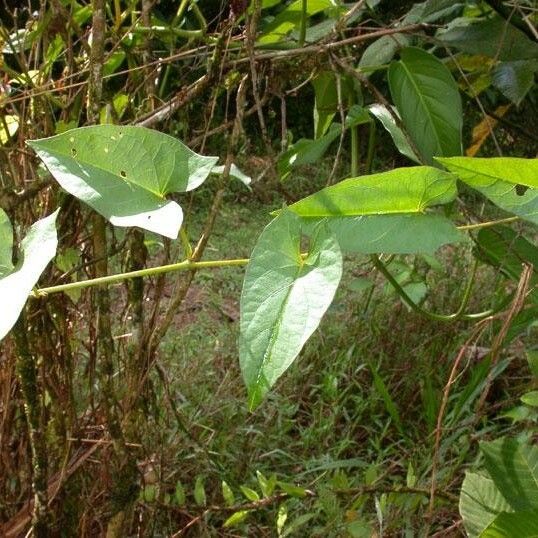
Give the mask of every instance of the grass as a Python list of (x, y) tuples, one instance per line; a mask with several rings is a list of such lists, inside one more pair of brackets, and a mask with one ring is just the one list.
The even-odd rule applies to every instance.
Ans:
[[(186, 533), (193, 536), (422, 536), (442, 532), (458, 521), (457, 498), (464, 471), (475, 459), (478, 440), (513, 428), (510, 420), (487, 421), (512, 405), (528, 382), (521, 349), (506, 354), (498, 366), (494, 394), (482, 416), (475, 416), (474, 405), (484, 387), (489, 369), (485, 361), (468, 356), (450, 393), (439, 452), (438, 491), (433, 513), (427, 511), (436, 421), (444, 387), (454, 359), (468, 335), (469, 324), (434, 324), (407, 310), (376, 275), (371, 277), (374, 288), (357, 286), (356, 280), (365, 276), (367, 260), (357, 256), (346, 257), (343, 283), (323, 322), (298, 359), (257, 411), (249, 415), (237, 357), (238, 307), (243, 271), (235, 268), (199, 273), (175, 328), (169, 334), (160, 355), (167, 377), (168, 405), (155, 407), (146, 446), (147, 461), (140, 465), (155, 467), (159, 479), (147, 486), (138, 507), (141, 525), (151, 535), (175, 532), (200, 515)], [(245, 193), (235, 189), (226, 200), (207, 251), (209, 258), (248, 256), (262, 227), (270, 220), (269, 212), (280, 205), (277, 197), (266, 203), (245, 199)], [(445, 312), (457, 310), (469, 257), (461, 247), (444, 249), (438, 266), (423, 259), (401, 259), (429, 284), (428, 307)], [(234, 511), (227, 510), (221, 489), (223, 479), (233, 491), (236, 504), (251, 502), (255, 497), (246, 487), (261, 493), (262, 476), (304, 488), (239, 516), (227, 529), (221, 526)], [(487, 308), (493, 286), (494, 274), (482, 266), (472, 304), (476, 309)], [(193, 237), (199, 231), (203, 217), (202, 210), (188, 220)], [(272, 494), (290, 492), (289, 486), (275, 485)], [(464, 535), (457, 524), (446, 536)], [(492, 335), (487, 333), (478, 344), (487, 347)], [(185, 500), (176, 494), (178, 487), (185, 492)], [(206, 500), (200, 503), (202, 482)], [(215, 507), (205, 512), (205, 504)]]

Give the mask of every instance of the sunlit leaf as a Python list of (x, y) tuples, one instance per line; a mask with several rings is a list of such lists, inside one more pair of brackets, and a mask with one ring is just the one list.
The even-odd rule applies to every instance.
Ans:
[(334, 217), (413, 213), (423, 213), (427, 208), (452, 201), (456, 195), (456, 181), (454, 176), (434, 168), (425, 166), (394, 169), (389, 171), (345, 180), (335, 185), (323, 189), (291, 205), (290, 209), (300, 216), (307, 217)]
[[(436, 160), (470, 186), (483, 194), (499, 207), (521, 217), (538, 224), (538, 159), (530, 159), (503, 157), (491, 158), (479, 158), (455, 157), (453, 158), (437, 158)], [(523, 187), (522, 191), (519, 187)]]
[(76, 129), (45, 139), (30, 141), (30, 145), (44, 162), (51, 173), (64, 189), (89, 205), (116, 226), (136, 226), (172, 238), (177, 237), (182, 221), (182, 209), (177, 203), (166, 199), (169, 193), (189, 191), (199, 186), (207, 177), (217, 161), (217, 157), (207, 157), (196, 154), (176, 139), (163, 133), (141, 127), (108, 125), (102, 125)]
[[(397, 123), (395, 119), (385, 105), (379, 104), (374, 104), (368, 107), (368, 109), (382, 124), (385, 129), (389, 132), (399, 152), (407, 157), (416, 163), (421, 164), (421, 157), (417, 155), (402, 130)], [(398, 114), (396, 110), (394, 110), (394, 115)]]
[(295, 359), (305, 343), (315, 330), (332, 300), (339, 283), (342, 271), (342, 257), (337, 241), (323, 226), (315, 230), (307, 257), (301, 257), (301, 227), (299, 219), (288, 211), (284, 211), (263, 230), (253, 251), (246, 272), (241, 300), (241, 321), (239, 350), (242, 373), (249, 393), (249, 406), (252, 410), (261, 402), (264, 396)]
[[(57, 246), (57, 238), (55, 224), (58, 211), (38, 221), (31, 226), (26, 236), (22, 241), (20, 247), (20, 260), (10, 272), (4, 274), (0, 279), (0, 295), (3, 304), (0, 319), (0, 340), (4, 338), (16, 322), (27, 300), (30, 293), (48, 264), (55, 257)], [(3, 258), (8, 252), (3, 246), (0, 250)], [(4, 221), (2, 234), (6, 233), (7, 228)]]

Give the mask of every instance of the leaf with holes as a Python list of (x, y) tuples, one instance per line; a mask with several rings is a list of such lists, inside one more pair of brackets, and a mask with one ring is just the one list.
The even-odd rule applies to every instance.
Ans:
[(462, 155), (462, 140), (461, 135), (463, 119), (461, 97), (456, 83), (447, 67), (436, 57), (421, 49), (410, 47), (400, 51), (400, 60), (391, 62), (388, 75), (391, 95), (404, 125), (425, 163), (433, 164), (433, 156), (445, 156)]
[(479, 191), (499, 207), (534, 223), (538, 225), (538, 159), (510, 158), (506, 157), (486, 158), (453, 157), (455, 158), (436, 158), (437, 161), (471, 187)]
[(180, 205), (166, 198), (169, 193), (190, 191), (203, 183), (219, 158), (198, 155), (176, 139), (163, 133), (142, 127), (107, 125), (100, 125), (75, 129), (50, 138), (28, 142), (43, 161), (53, 176), (66, 191), (89, 205), (115, 225), (124, 227), (135, 226), (176, 239), (181, 226), (183, 214)]
[(20, 261), (13, 267), (10, 259), (6, 258), (8, 250), (12, 243), (11, 229), (7, 227), (1, 210), (0, 215), (0, 239), (2, 243), (0, 247), (0, 254), (2, 258), (2, 264), (0, 275), (0, 295), (3, 304), (0, 316), (0, 340), (4, 338), (16, 322), (27, 300), (30, 293), (48, 264), (56, 254), (57, 242), (55, 223), (58, 211), (45, 218), (34, 223), (20, 245)]
[(313, 234), (309, 251), (305, 259), (301, 255), (301, 243), (302, 233), (300, 220), (288, 210), (284, 210), (263, 230), (254, 249), (246, 271), (241, 299), (241, 314), (239, 352), (241, 369), (249, 394), (249, 406), (251, 410), (258, 406), (265, 395), (296, 358), (305, 343), (318, 326), (322, 317), (332, 301), (342, 275), (342, 256), (336, 238), (323, 226), (318, 227)]
[(337, 238), (343, 250), (367, 254), (380, 252), (397, 254), (418, 253), (433, 253), (442, 245), (460, 241), (463, 237), (451, 221), (442, 215), (427, 211), (435, 205), (448, 203), (456, 198), (456, 177), (432, 167), (408, 167), (346, 180), (326, 188), (291, 205), (289, 209), (301, 217), (306, 230), (310, 229), (322, 220), (326, 221), (327, 225)]

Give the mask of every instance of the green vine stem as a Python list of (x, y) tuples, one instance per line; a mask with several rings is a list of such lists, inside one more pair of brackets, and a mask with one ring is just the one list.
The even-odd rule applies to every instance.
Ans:
[(467, 283), (460, 306), (455, 313), (447, 315), (439, 314), (427, 311), (413, 301), (393, 276), (385, 265), (377, 255), (372, 255), (371, 258), (373, 264), (383, 275), (392, 286), (405, 303), (414, 311), (434, 321), (449, 322), (460, 320), (479, 320), (490, 316), (494, 314), (504, 306), (504, 302), (496, 309), (491, 309), (480, 313), (472, 314), (464, 314), (469, 301), (477, 270), (478, 260), (474, 261), (470, 277)]
[(240, 259), (236, 259), (209, 261), (193, 262), (186, 260), (177, 263), (116, 274), (75, 282), (54, 286), (36, 289), (29, 296), (34, 298), (46, 296), (50, 294), (75, 290), (87, 288), (95, 286), (108, 285), (139, 277), (146, 277), (169, 272), (182, 271), (187, 271), (211, 268), (241, 266), (245, 266), (249, 261), (248, 257)]
[(307, 14), (307, 0), (302, 0), (300, 30), (299, 40), (298, 43), (301, 48), (304, 45), (306, 38)]

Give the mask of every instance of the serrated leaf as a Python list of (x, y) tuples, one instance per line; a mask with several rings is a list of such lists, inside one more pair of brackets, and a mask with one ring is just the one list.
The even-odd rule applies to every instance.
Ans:
[(243, 510), (244, 511), (239, 511), (234, 513), (228, 518), (226, 520), (223, 525), (224, 528), (227, 528), (238, 525), (244, 521), (247, 517), (249, 513), (249, 511)]
[(281, 538), (283, 529), (288, 517), (288, 512), (287, 505), (283, 503), (279, 507), (276, 520), (277, 535)]
[(249, 394), (249, 406), (252, 410), (259, 404), (267, 392), (295, 359), (305, 343), (317, 327), (322, 317), (332, 301), (342, 275), (342, 256), (336, 239), (323, 227), (317, 228), (313, 235), (308, 255), (303, 259), (301, 255), (301, 225), (299, 219), (286, 209), (263, 230), (254, 249), (246, 271), (241, 299), (241, 316), (239, 349), (241, 369)]
[(0, 320), (0, 340), (4, 338), (16, 322), (27, 300), (30, 293), (44, 270), (56, 254), (57, 244), (57, 237), (55, 223), (58, 211), (38, 221), (31, 226), (28, 233), (21, 243), (20, 248), (20, 260), (11, 272), (4, 274), (0, 279), (0, 295), (3, 305)]
[(538, 447), (529, 445), (512, 438), (503, 438), (490, 442), (480, 442), (480, 449), (484, 457), (486, 469), (497, 487), (514, 511), (538, 510)]
[(391, 95), (405, 127), (425, 163), (433, 164), (433, 156), (448, 156), (459, 155), (463, 152), (461, 134), (463, 121), (461, 97), (456, 83), (447, 67), (436, 57), (421, 49), (410, 47), (400, 51), (400, 61), (393, 61), (389, 69), (388, 76)]
[(273, 492), (276, 485), (276, 478), (274, 474), (268, 479), (258, 470), (256, 472), (257, 480), (261, 490), (264, 497), (268, 497), (272, 495)]
[(136, 226), (172, 238), (177, 237), (182, 221), (182, 210), (178, 204), (165, 198), (169, 193), (190, 191), (203, 183), (215, 165), (218, 157), (207, 157), (196, 154), (176, 139), (163, 133), (141, 127), (129, 126), (102, 125), (79, 128), (49, 138), (27, 142), (43, 161), (53, 176), (65, 190), (89, 205), (116, 226)]
[[(436, 160), (470, 186), (483, 194), (499, 207), (534, 223), (538, 225), (538, 159), (528, 159), (507, 157), (485, 158), (455, 157), (451, 158), (437, 158)], [(527, 188), (522, 191), (519, 187)]]
[(193, 495), (194, 495), (194, 499), (197, 505), (201, 506), (205, 506), (207, 502), (203, 476), (199, 476), (196, 478), (195, 485)]
[(241, 484), (240, 489), (241, 491), (247, 500), (254, 502), (258, 501), (260, 498), (259, 494), (254, 490), (246, 486), (242, 485)]
[(459, 504), (459, 509), (469, 538), (476, 538), (484, 531), (500, 512), (512, 510), (510, 506), (506, 501), (491, 479), (475, 473), (467, 472), (462, 486)]

